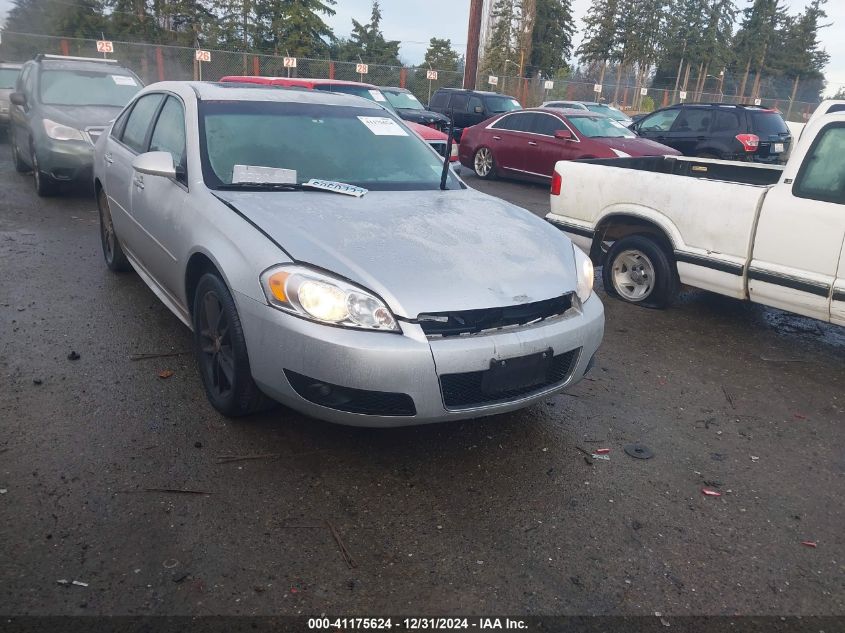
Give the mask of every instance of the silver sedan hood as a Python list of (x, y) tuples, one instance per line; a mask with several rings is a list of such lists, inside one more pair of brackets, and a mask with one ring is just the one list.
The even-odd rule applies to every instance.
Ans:
[(297, 262), (315, 265), (352, 281), (381, 295), (396, 315), (413, 318), (421, 313), (500, 307), (552, 298), (576, 289), (572, 243), (553, 226), (524, 209), (470, 189), (457, 191), (371, 192), (360, 198), (320, 192), (214, 192), (278, 242)]

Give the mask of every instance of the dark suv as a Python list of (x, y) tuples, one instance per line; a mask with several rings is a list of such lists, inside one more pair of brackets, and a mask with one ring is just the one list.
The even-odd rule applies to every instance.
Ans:
[(20, 172), (32, 170), (37, 193), (42, 196), (54, 193), (58, 182), (90, 181), (92, 173), (93, 150), (96, 140), (143, 85), (137, 75), (114, 60), (40, 54), (24, 64), (16, 82), (16, 92), (11, 94), (10, 129), (9, 140), (15, 169)]
[(634, 123), (630, 128), (639, 135), (669, 146), (688, 156), (729, 160), (748, 160), (770, 163), (782, 162), (782, 157), (788, 155), (792, 137), (784, 120), (777, 111), (755, 106), (719, 104), (692, 103), (679, 104), (658, 110)]
[(429, 105), (429, 110), (440, 113), (448, 117), (454, 116), (455, 138), (460, 141), (460, 135), (463, 129), (477, 124), (491, 117), (508, 111), (522, 109), (521, 104), (515, 99), (509, 96), (493, 92), (468, 90), (448, 88), (438, 88), (432, 96)]

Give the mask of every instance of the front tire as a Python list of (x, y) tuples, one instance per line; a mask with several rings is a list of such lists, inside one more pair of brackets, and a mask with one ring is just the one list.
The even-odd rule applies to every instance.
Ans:
[(677, 291), (678, 284), (676, 266), (666, 247), (649, 235), (631, 235), (616, 241), (610, 248), (604, 261), (602, 275), (605, 290), (612, 297), (631, 303), (652, 308), (663, 309), (671, 303)]
[(127, 272), (133, 269), (121, 247), (115, 232), (108, 202), (108, 198), (104, 189), (100, 188), (97, 196), (97, 200), (99, 212), (101, 244), (106, 265), (111, 271), (119, 273)]
[(473, 168), (475, 173), (479, 178), (487, 180), (495, 178), (495, 163), (492, 152), (488, 147), (480, 147), (475, 153), (473, 160)]
[(21, 157), (16, 143), (14, 140), (14, 134), (12, 130), (8, 132), (11, 148), (12, 160), (15, 171), (19, 173), (24, 173), (29, 171), (29, 166), (25, 163), (23, 161)]
[(267, 407), (272, 402), (259, 390), (252, 377), (244, 334), (235, 303), (226, 285), (216, 273), (205, 273), (198, 282), (193, 302), (194, 350), (201, 378), (209, 401), (216, 410), (228, 417), (244, 416)]
[(41, 197), (46, 197), (54, 195), (56, 190), (56, 184), (48, 174), (43, 173), (40, 169), (38, 158), (34, 150), (32, 152), (32, 169), (35, 187), (37, 195)]

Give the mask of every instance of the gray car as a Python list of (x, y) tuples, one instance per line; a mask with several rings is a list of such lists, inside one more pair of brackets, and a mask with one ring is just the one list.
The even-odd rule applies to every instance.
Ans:
[(16, 81), (21, 69), (21, 65), (4, 62), (0, 62), (0, 127), (7, 127), (9, 122), (9, 117), (10, 105), (9, 96), (15, 89)]
[(144, 88), (96, 144), (94, 170), (105, 262), (114, 272), (134, 269), (164, 304), (193, 331), (194, 349), (203, 385), (211, 404), (224, 415), (244, 415), (277, 401), (314, 417), (358, 426), (401, 426), (489, 415), (524, 407), (579, 380), (588, 368), (603, 336), (603, 307), (592, 291), (593, 273), (591, 261), (554, 227), (525, 210), (469, 188), (448, 170), (442, 183), (440, 159), (400, 119), (371, 101), (353, 96), (314, 91), (276, 90), (197, 82), (163, 82)]
[(18, 172), (33, 171), (36, 192), (42, 196), (54, 193), (58, 182), (90, 181), (92, 172), (93, 146), (100, 134), (144, 84), (134, 73), (114, 60), (60, 56), (43, 54), (24, 64), (16, 81), (16, 91), (11, 94), (10, 131), (9, 138), (14, 166)]

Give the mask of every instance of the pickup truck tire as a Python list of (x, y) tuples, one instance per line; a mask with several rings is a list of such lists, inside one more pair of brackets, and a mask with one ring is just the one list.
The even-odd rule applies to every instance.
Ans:
[(480, 147), (475, 153), (473, 160), (473, 168), (475, 173), (479, 178), (488, 180), (495, 178), (495, 162), (493, 156), (492, 150), (486, 147)]
[(602, 277), (605, 290), (612, 297), (631, 303), (647, 307), (661, 309), (667, 307), (672, 301), (677, 291), (677, 274), (674, 262), (664, 246), (652, 236), (638, 234), (625, 237), (614, 242), (608, 252), (603, 264)]

